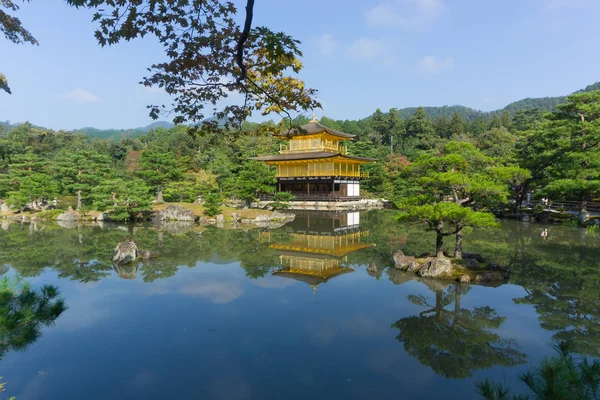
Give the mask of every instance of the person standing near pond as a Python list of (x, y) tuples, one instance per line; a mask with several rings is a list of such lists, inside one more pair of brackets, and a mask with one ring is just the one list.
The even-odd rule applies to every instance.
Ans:
[(541, 233), (541, 238), (542, 236), (543, 240), (547, 240), (548, 233), (549, 233), (547, 228), (544, 228)]

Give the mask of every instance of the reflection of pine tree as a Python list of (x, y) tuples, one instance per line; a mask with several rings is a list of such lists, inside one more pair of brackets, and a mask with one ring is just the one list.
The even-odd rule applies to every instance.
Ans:
[(597, 281), (586, 285), (584, 280), (573, 280), (564, 279), (555, 281), (550, 285), (529, 290), (527, 296), (514, 300), (518, 304), (528, 304), (533, 305), (539, 315), (542, 328), (556, 332), (552, 338), (561, 341), (568, 341), (571, 346), (571, 350), (578, 353), (596, 357), (600, 356), (600, 288)]
[(24, 350), (41, 336), (41, 326), (51, 326), (66, 308), (63, 299), (59, 298), (59, 290), (53, 285), (44, 285), (38, 290), (33, 289), (26, 283), (22, 284), (5, 276), (0, 282), (0, 360), (9, 350)]
[[(521, 352), (515, 340), (502, 338), (492, 330), (498, 329), (505, 319), (497, 314), (495, 310), (487, 306), (474, 308), (470, 310), (461, 308), (461, 298), (468, 290), (457, 284), (444, 291), (436, 289), (435, 304), (430, 304), (425, 296), (417, 295), (408, 296), (410, 301), (427, 308), (418, 315), (401, 319), (391, 326), (400, 330), (397, 340), (403, 343), (405, 351), (425, 365), (429, 366), (437, 373), (449, 378), (463, 378), (471, 375), (474, 370), (485, 369), (496, 365), (511, 366), (524, 363), (527, 355)], [(453, 303), (453, 311), (445, 309)]]

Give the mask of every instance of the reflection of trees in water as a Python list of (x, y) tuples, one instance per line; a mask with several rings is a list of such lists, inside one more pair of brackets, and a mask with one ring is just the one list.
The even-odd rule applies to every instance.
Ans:
[(24, 350), (41, 336), (41, 327), (53, 325), (55, 321), (66, 309), (64, 301), (59, 295), (58, 289), (51, 285), (45, 285), (37, 290), (32, 288), (26, 283), (21, 284), (17, 281), (5, 277), (0, 282), (0, 360), (9, 351), (13, 350), (18, 351)]
[[(463, 378), (471, 375), (473, 371), (498, 365), (513, 366), (526, 362), (526, 354), (522, 353), (514, 340), (502, 338), (492, 330), (498, 329), (506, 317), (499, 316), (494, 309), (487, 306), (477, 307), (470, 310), (461, 307), (461, 296), (465, 295), (469, 289), (457, 284), (445, 290), (435, 290), (435, 301), (432, 305), (427, 297), (420, 295), (409, 295), (410, 302), (427, 308), (417, 316), (411, 316), (398, 321), (391, 326), (401, 331), (396, 339), (404, 344), (405, 351), (425, 365), (429, 366), (437, 373), (449, 378)], [(453, 305), (452, 311), (446, 308)]]
[[(597, 264), (600, 251), (600, 240), (583, 229), (567, 226), (555, 225), (548, 227), (549, 235), (545, 241), (539, 234), (545, 225), (504, 220), (501, 228), (474, 232), (465, 243), (465, 250), (482, 255), (488, 259), (511, 268), (511, 282), (526, 289), (527, 295), (514, 301), (518, 304), (532, 305), (538, 313), (541, 326), (545, 329), (554, 331), (554, 339), (571, 340), (573, 351), (593, 356), (600, 356), (600, 269)], [(391, 237), (407, 237), (406, 244), (401, 247), (408, 254), (416, 254), (427, 249), (423, 236), (411, 230), (410, 226), (390, 223), (394, 213), (369, 212), (362, 220), (370, 230), (372, 238), (376, 238), (377, 248), (369, 250), (372, 261), (379, 257), (382, 265), (391, 265), (391, 255), (395, 249), (385, 241)], [(391, 280), (403, 282), (404, 277), (393, 270), (387, 270)]]
[[(173, 276), (181, 266), (195, 267), (198, 262), (213, 262), (218, 263), (239, 261), (249, 277), (256, 278), (268, 274), (278, 263), (277, 255), (269, 248), (269, 243), (259, 239), (260, 232), (256, 230), (235, 230), (210, 228), (201, 232), (188, 231), (181, 234), (172, 234), (156, 230), (151, 227), (123, 229), (81, 225), (74, 229), (65, 229), (49, 224), (38, 230), (30, 230), (27, 224), (18, 224), (14, 223), (0, 232), (0, 264), (10, 264), (21, 276), (38, 276), (44, 268), (50, 268), (56, 271), (60, 277), (85, 282), (97, 281), (108, 275), (113, 268), (112, 259), (113, 250), (116, 244), (128, 238), (135, 240), (139, 248), (152, 250), (158, 254), (158, 258), (142, 262), (140, 271), (115, 271), (121, 276), (131, 278), (140, 273), (146, 282)], [(285, 240), (287, 233), (284, 229), (272, 233), (273, 240)]]

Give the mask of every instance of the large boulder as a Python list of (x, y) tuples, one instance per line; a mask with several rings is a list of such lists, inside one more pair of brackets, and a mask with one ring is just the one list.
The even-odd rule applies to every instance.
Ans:
[(417, 274), (422, 277), (441, 278), (450, 278), (454, 270), (451, 261), (447, 258), (439, 258), (435, 257), (430, 259), (422, 265)]
[(164, 211), (164, 217), (166, 220), (177, 221), (193, 221), (194, 219), (193, 212), (186, 210), (182, 205), (170, 204)]
[(224, 220), (224, 215), (222, 214), (220, 214), (216, 216), (216, 220), (218, 224), (219, 223), (223, 224)]
[(395, 269), (406, 270), (410, 267), (415, 267), (416, 261), (415, 257), (411, 256), (407, 256), (400, 250), (399, 250), (394, 253), (393, 258)]
[(113, 254), (113, 262), (117, 264), (126, 264), (134, 261), (139, 258), (139, 251), (136, 244), (133, 240), (127, 240), (127, 241), (119, 243), (116, 247)]
[(590, 215), (588, 211), (586, 210), (581, 210), (578, 215), (577, 218), (578, 221), (580, 225), (585, 225), (588, 221), (590, 219)]
[(79, 218), (77, 214), (73, 212), (66, 212), (58, 215), (56, 219), (58, 221), (62, 221), (73, 222), (78, 221)]

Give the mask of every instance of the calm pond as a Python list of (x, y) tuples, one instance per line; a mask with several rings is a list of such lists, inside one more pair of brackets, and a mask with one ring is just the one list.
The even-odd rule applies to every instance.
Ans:
[[(504, 220), (499, 228), (465, 235), (465, 250), (512, 267), (510, 283), (499, 287), (461, 286), (448, 282), (418, 280), (392, 268), (391, 256), (397, 248), (411, 255), (433, 250), (434, 238), (415, 226), (398, 224), (389, 210), (359, 213), (300, 213), (295, 221), (272, 231), (189, 227), (177, 225), (158, 227), (79, 226), (68, 229), (51, 224), (3, 224), (0, 233), (0, 273), (24, 275), (33, 285), (52, 284), (59, 288), (69, 309), (22, 351), (9, 350), (0, 361), (0, 375), (8, 385), (4, 397), (17, 396), (17, 400), (40, 399), (320, 399), (477, 398), (475, 383), (487, 377), (511, 385), (516, 393), (524, 389), (517, 376), (553, 352), (548, 345), (553, 338), (572, 340), (578, 353), (600, 356), (600, 234), (570, 226), (548, 226), (548, 237), (539, 236), (544, 226)], [(141, 249), (155, 250), (159, 258), (117, 268), (110, 262), (114, 246), (131, 235)]]

